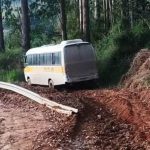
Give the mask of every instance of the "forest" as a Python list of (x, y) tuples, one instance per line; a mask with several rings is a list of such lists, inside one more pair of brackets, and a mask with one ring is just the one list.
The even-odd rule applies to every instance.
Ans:
[(97, 64), (100, 78), (99, 83), (100, 86), (116, 86), (120, 80), (122, 75), (126, 73), (135, 54), (141, 49), (146, 48), (150, 48), (150, 0), (0, 0), (0, 80), (11, 82), (24, 81), (23, 72), (23, 57), (26, 51), (31, 48), (40, 46), (51, 43), (56, 44), (63, 40), (72, 39), (81, 39), (92, 43), (96, 51), (97, 59)]
[[(24, 150), (150, 150), (150, 0), (0, 0), (0, 150), (15, 150), (19, 149)], [(42, 46), (45, 45), (58, 44), (65, 40), (70, 40), (77, 39), (75, 43), (61, 45), (53, 46)], [(65, 83), (65, 86), (58, 86), (50, 76), (51, 72), (56, 80), (66, 78), (61, 85)], [(87, 77), (86, 73), (93, 74), (97, 79), (97, 70), (98, 69), (99, 81), (93, 82)], [(97, 68), (96, 70), (94, 50), (87, 42), (90, 42), (94, 47), (96, 54), (96, 60)], [(25, 72), (35, 75), (34, 82), (31, 82), (31, 78)], [(64, 57), (56, 60), (52, 58), (60, 58), (62, 53)], [(67, 50), (72, 53), (67, 57)], [(25, 55), (28, 50), (28, 54), (25, 62)], [(78, 78), (78, 73), (84, 75)], [(86, 80), (88, 84), (79, 81)], [(80, 44), (85, 46), (80, 49)], [(73, 57), (78, 59), (74, 62)], [(69, 80), (72, 79), (81, 79), (81, 80)], [(75, 47), (70, 49), (70, 45)], [(88, 55), (88, 49), (91, 51)], [(69, 71), (73, 74), (71, 77)], [(66, 84), (74, 82), (74, 84)], [(62, 74), (62, 76), (57, 75)]]

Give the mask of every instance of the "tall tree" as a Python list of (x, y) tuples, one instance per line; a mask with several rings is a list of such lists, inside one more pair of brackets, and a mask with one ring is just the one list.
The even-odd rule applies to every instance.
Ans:
[(65, 7), (66, 9), (66, 1), (64, 0), (60, 0), (61, 12), (61, 22), (62, 36), (62, 40), (67, 40), (67, 33), (66, 26), (67, 20), (66, 11)]
[(30, 23), (28, 11), (28, 0), (21, 0), (21, 7), (22, 13), (21, 22), (22, 36), (22, 47), (25, 53), (29, 48), (30, 50)]
[(122, 0), (122, 20), (124, 28), (129, 29), (130, 29), (130, 22), (129, 9), (129, 0)]
[(3, 52), (5, 48), (4, 45), (4, 41), (3, 28), (2, 15), (2, 7), (1, 9), (2, 5), (2, 1), (0, 0), (0, 53), (2, 50)]
[(89, 16), (89, 0), (82, 0), (83, 4), (82, 2), (83, 8), (83, 39), (86, 41), (90, 41), (90, 28), (88, 27), (90, 27), (89, 23), (90, 25)]
[(100, 1), (98, 0), (94, 0), (95, 9), (94, 14), (94, 18), (98, 21), (100, 18)]
[(79, 16), (80, 20), (79, 18), (80, 22), (79, 20), (80, 26), (80, 33), (82, 37), (83, 34), (83, 8), (82, 10), (83, 7), (82, 0), (79, 0)]

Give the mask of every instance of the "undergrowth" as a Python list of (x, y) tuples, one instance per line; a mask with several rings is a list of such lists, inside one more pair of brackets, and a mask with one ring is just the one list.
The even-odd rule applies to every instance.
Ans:
[(24, 79), (23, 71), (18, 69), (17, 70), (13, 70), (5, 71), (7, 70), (3, 71), (0, 71), (0, 81), (8, 82), (12, 82), (10, 83), (15, 82), (23, 81)]
[(24, 80), (23, 73), (23, 55), (20, 49), (7, 49), (4, 53), (0, 53), (0, 81), (11, 82), (22, 81)]
[(108, 35), (103, 38), (102, 40), (98, 41), (95, 45), (97, 56), (99, 74), (100, 78), (99, 83), (100, 86), (116, 86), (119, 82), (123, 74), (126, 73), (134, 56), (140, 49), (145, 48), (149, 48), (150, 46), (150, 31), (149, 27), (144, 24), (143, 22), (139, 22), (134, 28), (129, 31), (128, 31), (121, 29), (121, 24), (118, 24), (112, 28)]

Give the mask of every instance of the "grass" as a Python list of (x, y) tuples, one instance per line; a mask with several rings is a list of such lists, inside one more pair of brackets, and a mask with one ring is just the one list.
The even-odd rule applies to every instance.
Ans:
[(19, 70), (14, 70), (4, 71), (0, 71), (0, 81), (9, 82), (13, 83), (11, 82), (17, 82), (24, 81), (24, 78), (23, 71), (18, 69)]

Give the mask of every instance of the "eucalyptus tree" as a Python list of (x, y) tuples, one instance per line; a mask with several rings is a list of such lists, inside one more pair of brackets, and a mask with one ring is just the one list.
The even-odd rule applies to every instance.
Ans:
[(83, 39), (86, 41), (90, 41), (90, 27), (89, 12), (89, 0), (82, 0), (82, 5), (83, 9), (82, 7), (83, 11)]
[(24, 51), (24, 52), (28, 50), (29, 48), (30, 50), (30, 21), (29, 17), (28, 4), (28, 0), (21, 0), (21, 14), (22, 12), (21, 21), (22, 36), (22, 47)]
[(30, 10), (30, 15), (31, 23), (30, 21), (31, 27), (31, 34), (33, 38), (32, 39), (32, 46), (39, 46), (55, 40), (55, 37), (59, 37), (60, 39), (61, 34), (60, 19), (61, 21), (60, 12), (60, 4), (59, 0), (34, 0), (29, 4)]
[(62, 40), (67, 40), (67, 33), (66, 26), (67, 22), (66, 9), (66, 1), (64, 0), (60, 0), (60, 4), (61, 16), (61, 24), (62, 36)]
[(78, 4), (79, 2), (79, 18), (80, 30), (80, 34), (83, 35), (83, 5), (82, 0), (79, 0)]
[(4, 44), (4, 40), (3, 27), (3, 23), (2, 19), (3, 21), (2, 16), (2, 0), (0, 0), (0, 52), (4, 51), (5, 47)]

